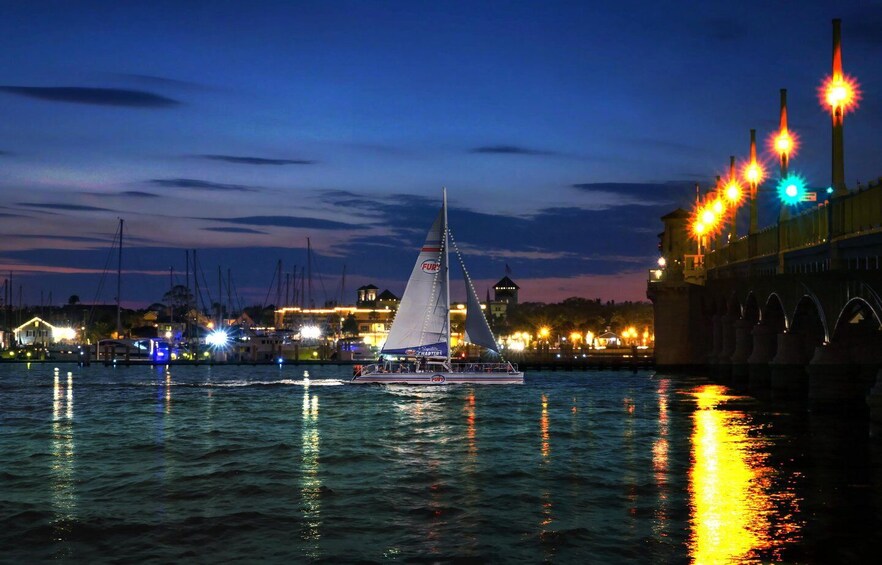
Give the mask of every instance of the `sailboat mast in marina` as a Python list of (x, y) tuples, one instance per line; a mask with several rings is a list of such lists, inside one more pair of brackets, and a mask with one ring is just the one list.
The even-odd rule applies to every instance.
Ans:
[[(454, 363), (451, 357), (450, 338), (450, 282), (449, 269), (450, 247), (453, 240), (448, 224), (446, 189), (442, 195), (442, 206), (419, 253), (378, 363), (359, 368), (351, 383), (447, 384), (458, 383), (517, 384), (523, 383), (523, 373), (518, 371), (516, 366), (501, 359), (491, 363)], [(487, 322), (459, 252), (455, 249), (463, 274), (467, 298), (467, 311), (465, 325), (465, 341), (481, 346), (498, 355), (499, 348)]]

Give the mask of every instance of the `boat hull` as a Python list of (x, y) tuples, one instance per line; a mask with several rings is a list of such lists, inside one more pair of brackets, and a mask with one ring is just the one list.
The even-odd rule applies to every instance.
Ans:
[(391, 384), (428, 385), (432, 386), (456, 384), (523, 384), (525, 375), (521, 372), (513, 372), (509, 373), (499, 372), (422, 372), (420, 373), (376, 373), (356, 376), (349, 380), (350, 384)]

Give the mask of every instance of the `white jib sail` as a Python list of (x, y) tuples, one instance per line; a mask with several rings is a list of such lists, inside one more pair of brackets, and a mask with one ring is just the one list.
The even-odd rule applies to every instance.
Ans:
[(485, 316), (481, 309), (480, 303), (466, 271), (464, 265), (462, 265), (467, 295), (467, 307), (465, 323), (465, 340), (469, 342), (497, 352), (499, 349)]
[(446, 248), (447, 242), (444, 208), (433, 223), (409, 279), (395, 318), (381, 353), (386, 354), (431, 357), (446, 357), (448, 353), (449, 330), (448, 323), (448, 269)]

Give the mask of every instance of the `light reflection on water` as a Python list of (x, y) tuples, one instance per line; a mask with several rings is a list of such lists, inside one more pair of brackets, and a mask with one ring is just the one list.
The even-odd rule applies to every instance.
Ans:
[(668, 453), (669, 449), (669, 419), (668, 410), (670, 379), (660, 377), (657, 381), (656, 391), (658, 406), (658, 436), (652, 445), (652, 465), (654, 482), (658, 490), (653, 519), (653, 532), (659, 539), (669, 536), (670, 520), (669, 516), (670, 510), (668, 475), (669, 471)]
[(58, 558), (82, 561), (155, 559), (166, 563), (192, 557), (221, 561), (276, 560), (307, 561), (467, 561), (597, 563), (834, 562), (863, 562), (882, 509), (871, 487), (880, 483), (871, 467), (872, 445), (840, 442), (827, 423), (790, 408), (733, 396), (727, 389), (695, 378), (606, 372), (538, 375), (522, 387), (325, 387), (341, 377), (330, 368), (317, 368), (312, 382), (284, 370), (232, 367), (76, 370), (72, 376), (36, 366), (28, 371), (0, 366), (0, 548), (9, 562)]
[(307, 379), (307, 384), (303, 387), (301, 448), (302, 452), (300, 472), (300, 489), (303, 512), (303, 526), (301, 530), (301, 538), (309, 544), (305, 552), (307, 556), (314, 559), (320, 556), (318, 543), (321, 537), (321, 489), (322, 485), (319, 470), (320, 443), (319, 422), (319, 397), (312, 393)]
[[(768, 462), (769, 456), (758, 436), (759, 429), (744, 412), (727, 409), (724, 403), (735, 398), (726, 394), (725, 387), (718, 385), (702, 385), (691, 391), (697, 405), (693, 415), (692, 450), (692, 464), (689, 474), (692, 532), (689, 542), (690, 553), (696, 563), (732, 563), (756, 558), (761, 554), (776, 555), (779, 548), (798, 539), (800, 529), (791, 512), (799, 503), (788, 479), (781, 480)], [(775, 509), (770, 491), (774, 486), (776, 502), (784, 509)]]
[[(53, 400), (51, 444), (52, 463), (51, 467), (52, 481), (51, 493), (55, 518), (53, 523), (57, 542), (68, 538), (71, 524), (76, 517), (77, 496), (75, 486), (75, 474), (74, 463), (75, 457), (73, 375), (68, 372), (65, 387), (57, 369), (55, 368), (53, 378)], [(63, 551), (58, 557), (66, 556), (70, 551)]]

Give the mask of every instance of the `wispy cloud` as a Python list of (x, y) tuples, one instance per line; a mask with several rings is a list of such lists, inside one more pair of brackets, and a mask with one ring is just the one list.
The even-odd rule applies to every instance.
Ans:
[(207, 231), (227, 233), (254, 234), (265, 234), (268, 232), (256, 230), (248, 228), (230, 227), (206, 227), (201, 230)]
[(139, 191), (123, 191), (118, 194), (119, 196), (137, 198), (158, 198), (161, 196), (154, 193)]
[(39, 203), (21, 202), (16, 205), (21, 206), (32, 208), (55, 210), (76, 211), (114, 211), (110, 209), (86, 205), (69, 204)]
[(146, 91), (125, 89), (109, 88), (74, 87), (43, 87), (0, 85), (0, 91), (27, 97), (49, 101), (111, 106), (150, 108), (169, 107), (179, 105), (179, 101)]
[(482, 146), (473, 148), (469, 150), (470, 153), (485, 154), (517, 155), (546, 156), (556, 155), (556, 153), (548, 151), (534, 149), (511, 145), (491, 145), (489, 146)]
[(164, 86), (169, 87), (195, 89), (209, 89), (211, 88), (198, 83), (160, 76), (134, 73), (108, 73), (103, 75), (104, 78), (112, 77), (125, 79), (132, 82), (144, 84)]
[(226, 162), (236, 164), (259, 165), (313, 165), (318, 161), (301, 159), (280, 159), (244, 156), (222, 155), (208, 154), (206, 155), (198, 155), (197, 157), (210, 160)]
[(275, 227), (321, 229), (328, 230), (348, 230), (361, 228), (363, 226), (350, 224), (317, 218), (310, 218), (290, 216), (250, 216), (246, 217), (220, 218), (196, 218), (199, 219), (246, 225)]
[(253, 192), (259, 190), (255, 187), (235, 184), (220, 183), (196, 179), (180, 178), (174, 178), (172, 179), (153, 179), (149, 181), (152, 185), (170, 188), (180, 188), (215, 191), (226, 191)]
[(11, 234), (2, 234), (0, 237), (7, 238), (13, 238), (35, 240), (67, 241), (72, 242), (99, 243), (106, 243), (110, 241), (110, 239), (106, 238), (79, 236), (51, 235), (43, 234)]
[(13, 154), (7, 151), (1, 150), (0, 151), (0, 156), (9, 156)]

